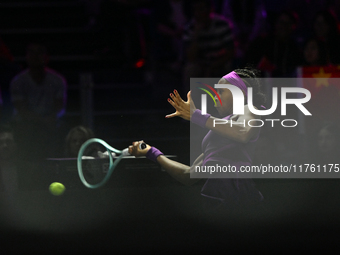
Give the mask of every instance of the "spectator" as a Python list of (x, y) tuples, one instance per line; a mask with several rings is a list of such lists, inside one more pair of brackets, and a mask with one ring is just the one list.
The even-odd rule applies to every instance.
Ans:
[(311, 24), (313, 24), (313, 20), (316, 14), (321, 10), (331, 9), (331, 0), (298, 0), (300, 1), (292, 0), (287, 0), (285, 6), (285, 10), (290, 10), (296, 12), (299, 18), (299, 22), (296, 27), (295, 34), (299, 42), (303, 44), (304, 40), (311, 36), (312, 29)]
[(89, 29), (94, 27), (97, 21), (97, 17), (100, 13), (100, 5), (102, 0), (79, 0), (79, 2), (84, 4), (86, 8), (86, 11), (89, 17), (89, 21), (87, 27)]
[(0, 120), (2, 117), (2, 113), (3, 101), (1, 91), (0, 89)]
[(267, 29), (271, 30), (272, 27), (275, 22), (275, 21), (282, 11), (286, 10), (289, 5), (289, 0), (263, 0), (264, 3), (267, 16)]
[[(71, 158), (76, 158), (78, 155), (79, 150), (82, 144), (89, 139), (94, 138), (94, 134), (92, 130), (86, 127), (82, 126), (77, 126), (73, 128), (72, 128), (67, 135), (65, 142), (65, 156)], [(85, 153), (85, 155), (92, 156), (99, 156), (96, 154), (97, 152), (96, 150), (88, 153)]]
[[(60, 139), (58, 139), (58, 128), (60, 125), (60, 119), (65, 112), (66, 98), (66, 82), (64, 78), (53, 70), (46, 67), (48, 60), (47, 52), (45, 46), (41, 44), (33, 43), (27, 47), (26, 58), (28, 68), (14, 77), (10, 85), (11, 97), (15, 110), (14, 120), (15, 122), (15, 127), (20, 147), (24, 149), (28, 154), (42, 157), (47, 156), (49, 152), (54, 151), (56, 145)], [(38, 147), (33, 149), (33, 144)]]
[(16, 112), (16, 117), (22, 119), (38, 119), (48, 124), (53, 123), (64, 114), (66, 102), (66, 82), (64, 78), (53, 70), (46, 67), (48, 62), (48, 58), (45, 46), (33, 43), (28, 46), (26, 57), (28, 68), (16, 76), (11, 83), (11, 96)]
[(35, 162), (26, 161), (23, 156), (20, 152), (20, 146), (17, 142), (16, 134), (13, 129), (11, 125), (6, 124), (2, 124), (0, 127), (0, 191), (8, 192), (8, 194), (12, 194), (20, 189), (36, 189), (38, 184), (45, 180), (47, 172), (44, 172), (44, 169), (39, 169), (39, 163)]
[[(306, 162), (314, 164), (316, 170), (319, 165), (322, 170), (327, 169), (327, 174), (331, 175), (335, 173), (339, 163), (340, 147), (339, 123), (330, 122), (330, 123), (325, 124), (320, 128), (315, 137), (315, 139), (312, 139), (314, 144), (311, 144), (312, 150), (307, 161)], [(336, 199), (339, 193), (339, 178), (334, 178), (328, 177), (328, 179), (313, 179), (312, 184), (311, 191), (309, 194), (322, 208), (326, 208), (326, 206), (330, 206), (332, 208), (337, 205), (338, 200)]]
[(338, 163), (340, 152), (340, 148), (339, 144), (340, 144), (339, 128), (336, 124), (332, 123), (323, 126), (319, 131), (317, 135), (317, 142), (316, 147), (315, 154), (313, 157), (314, 160), (318, 161), (317, 163), (323, 164), (334, 163)]
[(231, 21), (233, 25), (233, 30), (235, 38), (236, 49), (235, 52), (237, 58), (243, 58), (246, 50), (250, 42), (265, 32), (266, 12), (263, 1), (261, 0), (225, 0), (223, 5), (223, 9), (222, 13), (224, 17)]
[(138, 16), (136, 12), (134, 12), (134, 8), (138, 6), (141, 1), (121, 0), (123, 1), (109, 0), (101, 0), (99, 6), (99, 10), (94, 28), (98, 33), (94, 34), (95, 38), (94, 43), (96, 47), (95, 53), (103, 57), (113, 57), (118, 60), (123, 60), (125, 65), (130, 64), (140, 57), (143, 53), (141, 40), (142, 40), (139, 29), (137, 19), (138, 21)]
[(186, 2), (182, 0), (168, 0), (166, 1), (155, 1), (154, 19), (155, 19), (156, 26), (154, 54), (156, 59), (162, 62), (168, 62), (173, 63), (172, 68), (179, 67), (182, 61), (183, 53), (183, 42), (182, 44), (183, 29), (189, 18), (188, 8)]
[(234, 44), (231, 26), (229, 24), (224, 18), (213, 13), (212, 12), (211, 2), (208, 0), (197, 0), (192, 3), (192, 8), (193, 18), (184, 31), (184, 37), (186, 60), (184, 70), (184, 83), (185, 91), (188, 91), (190, 77), (218, 77), (222, 74), (227, 73), (233, 69), (234, 49)]
[[(94, 132), (89, 128), (80, 125), (75, 127), (70, 130), (66, 137), (65, 143), (65, 147), (64, 156), (68, 158), (77, 158), (80, 149), (83, 144), (89, 139), (94, 138)], [(83, 153), (83, 157), (96, 158), (107, 158), (108, 163), (108, 153), (105, 147), (104, 147), (98, 143), (93, 143), (87, 147)], [(93, 168), (83, 167), (83, 173), (85, 178), (89, 183), (94, 184), (99, 183), (103, 178), (103, 172), (98, 170), (98, 168)]]
[(304, 66), (326, 66), (330, 64), (329, 57), (327, 53), (326, 44), (322, 41), (319, 40), (315, 38), (311, 38), (306, 42), (303, 53), (304, 55)]
[(302, 63), (302, 56), (297, 43), (294, 39), (293, 34), (297, 24), (297, 17), (293, 13), (285, 11), (280, 14), (277, 19), (275, 25), (275, 29), (273, 33), (257, 39), (251, 44), (247, 53), (247, 62), (254, 63), (261, 70), (274, 77), (290, 77), (295, 76), (296, 67)]
[(313, 27), (313, 34), (321, 41), (325, 42), (327, 50), (327, 54), (329, 58), (331, 63), (335, 65), (340, 63), (340, 49), (339, 51), (340, 37), (338, 27), (338, 23), (335, 17), (328, 11), (319, 11), (314, 18)]
[(340, 3), (339, 1), (335, 1), (330, 4), (329, 9), (333, 11), (334, 15), (338, 21), (339, 19), (340, 21)]
[(1, 100), (1, 104), (2, 112), (0, 115), (0, 122), (5, 123), (9, 121), (13, 113), (13, 107), (10, 99), (10, 95), (9, 90), (10, 82), (16, 74), (20, 71), (20, 67), (14, 63), (14, 58), (12, 55), (10, 50), (2, 39), (0, 37), (0, 78)]
[(18, 180), (17, 165), (16, 163), (18, 158), (16, 154), (16, 145), (13, 133), (10, 127), (6, 125), (1, 125), (0, 128), (0, 172), (1, 170), (0, 180), (1, 190), (9, 191), (10, 190), (18, 190)]

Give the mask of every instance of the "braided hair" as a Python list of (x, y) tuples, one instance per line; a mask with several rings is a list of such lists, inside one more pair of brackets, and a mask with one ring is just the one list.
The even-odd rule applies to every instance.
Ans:
[(243, 78), (247, 79), (245, 83), (247, 87), (252, 87), (253, 89), (253, 105), (259, 109), (261, 106), (265, 104), (266, 100), (266, 96), (262, 90), (262, 85), (259, 80), (258, 78), (260, 75), (260, 71), (254, 68), (250, 67), (246, 67), (242, 69), (238, 69), (234, 70), (243, 80)]

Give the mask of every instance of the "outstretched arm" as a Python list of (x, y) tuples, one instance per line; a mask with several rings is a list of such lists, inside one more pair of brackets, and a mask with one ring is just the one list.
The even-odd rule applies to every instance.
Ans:
[[(202, 118), (204, 119), (200, 121), (201, 126), (207, 128), (220, 135), (238, 142), (246, 143), (250, 140), (257, 135), (260, 129), (257, 127), (253, 127), (248, 125), (249, 120), (258, 118), (254, 114), (250, 112), (249, 108), (245, 105), (244, 111), (244, 115), (237, 115), (232, 118), (232, 125), (230, 125), (230, 119), (227, 124), (225, 119), (216, 118), (209, 115), (205, 115), (204, 114), (205, 118), (201, 115), (201, 111), (197, 110), (192, 100), (189, 92), (187, 96), (187, 100), (186, 102), (180, 97), (179, 93), (175, 89), (174, 94), (170, 94), (171, 99), (168, 99), (169, 103), (175, 108), (176, 112), (168, 115), (165, 117), (169, 118), (178, 116), (189, 121), (193, 121), (197, 124), (198, 120)], [(194, 115), (194, 121), (192, 118)]]
[(173, 178), (182, 183), (186, 185), (191, 185), (200, 180), (196, 179), (190, 178), (190, 170), (193, 168), (191, 167), (175, 161), (168, 158), (163, 155), (159, 155), (161, 156), (157, 157), (157, 161)]
[[(192, 167), (183, 164), (168, 158), (163, 155), (159, 155), (156, 160), (166, 171), (168, 173), (174, 178), (178, 181), (186, 185), (191, 185), (200, 180), (198, 179), (191, 179), (190, 176), (190, 169), (194, 169), (194, 165), (201, 164), (203, 159), (203, 154), (197, 158)], [(146, 148), (142, 150), (139, 148), (139, 144), (144, 141), (139, 141), (141, 142), (133, 142), (131, 146), (129, 146), (129, 153), (137, 157), (140, 156), (146, 156), (148, 152), (151, 148), (148, 144)]]

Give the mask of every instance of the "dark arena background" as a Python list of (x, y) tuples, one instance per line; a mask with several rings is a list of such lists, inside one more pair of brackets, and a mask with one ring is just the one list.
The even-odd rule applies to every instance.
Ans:
[[(134, 141), (143, 140), (179, 162), (190, 165), (190, 150), (199, 150), (200, 142), (194, 149), (190, 141), (190, 123), (178, 117), (168, 119), (164, 116), (175, 111), (167, 101), (171, 92), (176, 88), (185, 100), (191, 77), (221, 77), (235, 69), (251, 64), (260, 71), (262, 78), (316, 77), (339, 78), (340, 50), (340, 37), (339, 32), (340, 4), (335, 0), (211, 0), (212, 12), (229, 21), (228, 41), (220, 47), (223, 52), (228, 52), (226, 61), (220, 67), (207, 58), (205, 69), (194, 72), (190, 69), (190, 61), (199, 61), (186, 51), (190, 42), (189, 22), (197, 15), (202, 15), (205, 1), (163, 0), (0, 0), (0, 58), (1, 124), (12, 132), (16, 145), (14, 153), (16, 170), (9, 169), (1, 155), (0, 228), (0, 253), (5, 254), (85, 254), (160, 253), (188, 252), (193, 253), (234, 253), (266, 251), (273, 253), (318, 251), (323, 253), (337, 248), (339, 242), (340, 188), (338, 179), (254, 179), (265, 200), (260, 206), (222, 212), (205, 212), (200, 193), (204, 181), (185, 187), (170, 176), (157, 164), (144, 158), (123, 159), (105, 186), (98, 189), (88, 189), (80, 181), (73, 156), (65, 155), (65, 145), (70, 130), (80, 125), (115, 148), (124, 149)], [(306, 120), (305, 130), (264, 127), (255, 155), (255, 164), (339, 164), (339, 90), (326, 83), (318, 104), (309, 106), (318, 110), (315, 122)], [(45, 122), (57, 129), (48, 134), (42, 125), (34, 126), (32, 120), (20, 128), (13, 82), (20, 73), (30, 67), (28, 55), (32, 44), (43, 46), (46, 66), (63, 77), (67, 85), (63, 95), (64, 111), (55, 122)], [(335, 144), (331, 152), (335, 156), (322, 158), (320, 152), (326, 145), (320, 141), (320, 130), (326, 125), (336, 126), (329, 133), (330, 144)], [(62, 196), (54, 196), (48, 191), (51, 182), (62, 182), (67, 189)], [(323, 114), (323, 108), (332, 110), (330, 116)], [(8, 147), (1, 147), (0, 154), (5, 155)], [(216, 42), (223, 39), (213, 37)]]

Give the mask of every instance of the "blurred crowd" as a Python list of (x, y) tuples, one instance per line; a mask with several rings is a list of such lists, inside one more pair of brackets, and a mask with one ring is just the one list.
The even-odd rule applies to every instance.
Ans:
[[(189, 91), (189, 77), (220, 77), (235, 69), (250, 65), (259, 69), (264, 77), (296, 77), (298, 66), (336, 66), (340, 64), (340, 36), (339, 32), (340, 2), (335, 0), (173, 0), (120, 0), (79, 0), (86, 4), (89, 18), (87, 29), (99, 31), (101, 44), (96, 51), (104, 55), (110, 52), (123, 51), (128, 61), (138, 53), (145, 64), (145, 68), (153, 73), (161, 70), (167, 70), (182, 81), (182, 92)], [(7, 45), (0, 38), (0, 123), (6, 124), (10, 123), (11, 127), (0, 132), (0, 161), (4, 165), (0, 168), (11, 168), (10, 164), (6, 166), (4, 158), (10, 160), (14, 150), (25, 159), (43, 158), (56, 156), (65, 157), (76, 157), (79, 147), (86, 139), (94, 137), (93, 132), (85, 127), (66, 128), (61, 120), (66, 108), (67, 83), (63, 75), (47, 67), (48, 57), (46, 46), (36, 41), (26, 46), (26, 67), (22, 67), (15, 62), (10, 50), (11, 45)], [(314, 136), (314, 148), (320, 162), (334, 161), (338, 154), (338, 127), (328, 122)], [(260, 142), (261, 152), (257, 157), (257, 161), (276, 160), (275, 156), (270, 156), (280, 148), (274, 144), (270, 133), (262, 137)], [(131, 47), (112, 48), (129, 43)]]
[[(281, 0), (168, 0), (162, 1), (146, 0), (79, 0), (86, 5), (89, 18), (87, 29), (101, 32), (96, 34), (99, 43), (95, 52), (104, 54), (124, 52), (127, 61), (137, 57), (139, 67), (144, 65), (146, 70), (151, 70), (151, 75), (160, 70), (171, 70), (176, 77), (181, 78), (183, 94), (189, 90), (189, 77), (220, 77), (234, 69), (250, 65), (261, 70), (263, 77), (297, 77), (297, 66), (331, 66), (340, 64), (339, 33), (340, 4), (334, 0)], [(2, 118), (8, 118), (12, 115), (13, 103), (10, 86), (14, 76), (26, 69), (16, 64), (10, 50), (11, 46), (0, 40), (0, 103), (2, 107)], [(49, 60), (45, 59), (45, 67)], [(120, 45), (130, 44), (121, 48)], [(64, 103), (67, 97), (63, 97)]]
[(196, 75), (200, 77), (217, 75), (219, 77), (233, 69), (249, 64), (260, 69), (265, 77), (296, 77), (296, 66), (318, 66), (337, 65), (340, 61), (338, 45), (339, 41), (339, 31), (340, 5), (336, 0), (223, 0), (167, 0), (163, 1), (153, 0), (82, 0), (88, 7), (89, 17), (89, 27), (103, 32), (106, 42), (99, 51), (108, 52), (115, 50), (117, 40), (124, 44), (132, 44), (129, 48), (120, 47), (125, 53), (127, 61), (133, 54), (139, 54), (150, 69), (167, 68), (182, 76), (184, 89), (187, 85), (187, 78)]
[(152, 7), (154, 38), (151, 42), (152, 46), (151, 55), (157, 61), (170, 63), (172, 68), (183, 70), (184, 81), (193, 74), (197, 77), (219, 77), (238, 67), (251, 64), (261, 70), (264, 77), (296, 77), (296, 66), (319, 66), (336, 65), (340, 63), (339, 40), (339, 26), (340, 6), (336, 1), (314, 0), (287, 1), (243, 0), (205, 1), (204, 0), (194, 1), (168, 0), (170, 1), (157, 1)]

